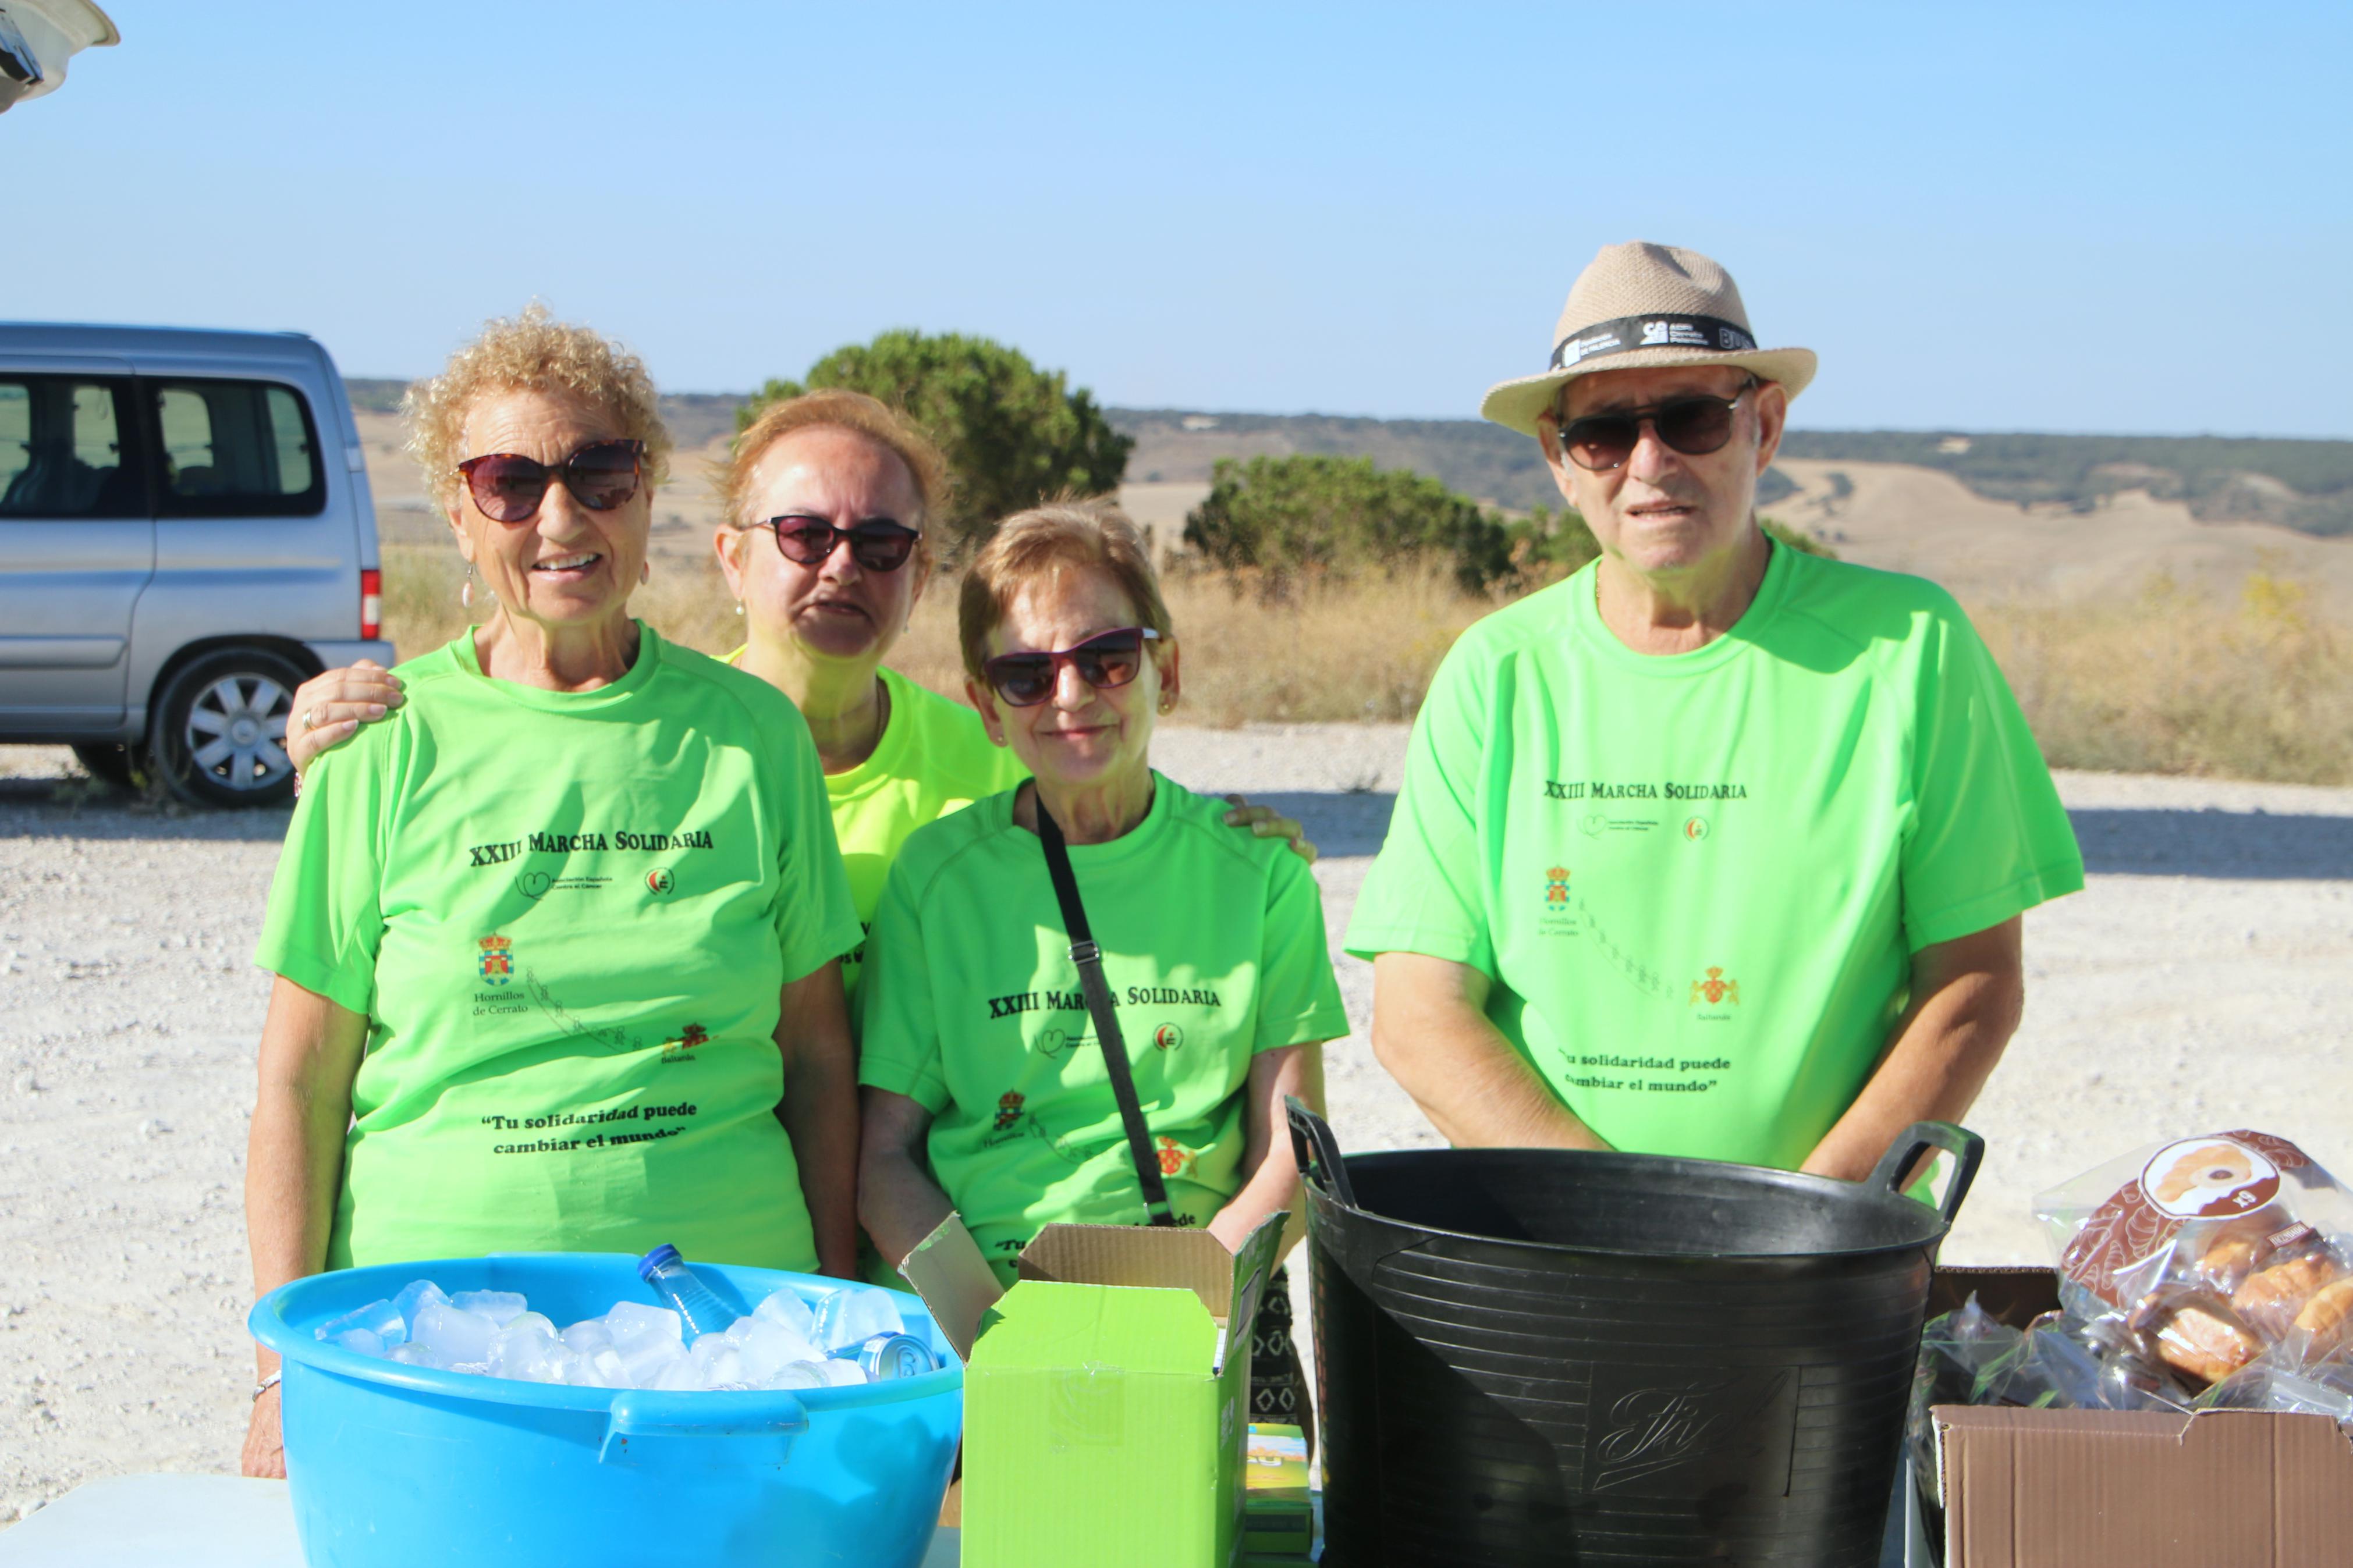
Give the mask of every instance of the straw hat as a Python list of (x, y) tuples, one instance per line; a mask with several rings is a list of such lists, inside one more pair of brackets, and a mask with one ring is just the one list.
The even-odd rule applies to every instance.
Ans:
[(1758, 349), (1736, 283), (1718, 263), (1694, 251), (1639, 241), (1604, 247), (1574, 283), (1553, 336), (1551, 368), (1545, 374), (1502, 382), (1489, 390), (1481, 405), (1482, 417), (1535, 437), (1536, 416), (1550, 408), (1559, 387), (1576, 377), (1599, 371), (1679, 365), (1734, 365), (1748, 370), (1762, 380), (1780, 383), (1794, 398), (1816, 374), (1816, 354), (1804, 348)]

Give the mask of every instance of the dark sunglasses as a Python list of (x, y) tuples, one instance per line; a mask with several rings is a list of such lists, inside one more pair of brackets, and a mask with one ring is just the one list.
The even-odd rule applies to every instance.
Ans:
[(862, 569), (877, 572), (894, 572), (906, 563), (921, 536), (919, 531), (888, 518), (864, 520), (848, 529), (841, 529), (822, 518), (803, 514), (789, 514), (765, 520), (756, 526), (773, 529), (779, 551), (788, 559), (802, 565), (819, 565), (830, 557), (841, 539), (849, 540), (852, 558)]
[(1097, 689), (1117, 689), (1134, 681), (1143, 663), (1145, 643), (1158, 639), (1159, 634), (1152, 628), (1130, 627), (1103, 632), (1068, 649), (1050, 652), (1021, 652), (998, 655), (984, 662), (983, 674), (1000, 700), (1014, 707), (1028, 707), (1045, 701), (1055, 690), (1060, 667), (1067, 664), (1090, 686)]
[(1722, 449), (1731, 437), (1736, 404), (1759, 384), (1753, 378), (1730, 398), (1697, 396), (1671, 399), (1651, 406), (1591, 415), (1568, 421), (1560, 431), (1561, 444), (1572, 461), (1588, 471), (1609, 471), (1623, 466), (1640, 442), (1642, 426), (1647, 421), (1665, 446), (1685, 456), (1704, 456)]
[(551, 480), (560, 477), (567, 491), (586, 509), (596, 511), (613, 510), (632, 498), (639, 487), (645, 442), (635, 439), (612, 439), (586, 444), (553, 468), (528, 457), (507, 453), (481, 455), (458, 464), (476, 506), (489, 518), (512, 526), (528, 522), (536, 515)]

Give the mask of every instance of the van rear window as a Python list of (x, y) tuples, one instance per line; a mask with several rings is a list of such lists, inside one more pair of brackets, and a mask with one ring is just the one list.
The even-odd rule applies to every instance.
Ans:
[(311, 515), (322, 510), (325, 497), (314, 424), (300, 394), (280, 384), (229, 380), (149, 380), (143, 383), (153, 407), (161, 451), (163, 516)]
[(147, 496), (134, 454), (126, 458), (124, 431), (131, 405), (122, 384), (65, 375), (0, 377), (0, 517), (58, 519), (118, 519), (147, 516)]

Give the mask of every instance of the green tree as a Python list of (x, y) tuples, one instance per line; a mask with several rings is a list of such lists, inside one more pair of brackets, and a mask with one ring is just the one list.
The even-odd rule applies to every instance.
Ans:
[(1539, 583), (1555, 580), (1577, 571), (1599, 554), (1599, 545), (1580, 513), (1572, 508), (1553, 509), (1539, 505), (1524, 519), (1507, 524), (1513, 558), (1522, 575)]
[(1386, 568), (1432, 556), (1450, 561), (1458, 584), (1473, 593), (1514, 574), (1511, 539), (1503, 524), (1470, 500), (1450, 491), (1440, 481), (1407, 469), (1378, 469), (1369, 458), (1301, 455), (1217, 462), (1210, 494), (1187, 517), (1186, 542), (1226, 570), (1256, 569), (1270, 593), (1284, 594), (1303, 575), (1344, 577), (1370, 567)]
[(816, 388), (842, 388), (865, 393), (908, 414), (939, 443), (957, 480), (944, 522), (961, 544), (977, 544), (1002, 518), (1064, 490), (1091, 494), (1113, 490), (1123, 479), (1133, 439), (1113, 428), (1087, 389), (1070, 389), (1065, 372), (1040, 370), (1018, 351), (986, 338), (895, 329), (867, 343), (843, 346), (818, 362), (801, 381), (769, 380), (738, 413), (738, 429), (746, 427), (766, 404)]

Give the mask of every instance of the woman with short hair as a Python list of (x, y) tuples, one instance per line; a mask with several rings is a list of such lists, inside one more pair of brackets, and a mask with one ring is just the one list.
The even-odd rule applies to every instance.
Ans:
[[(652, 497), (670, 446), (642, 364), (586, 329), (554, 322), (537, 308), (491, 326), (407, 400), (413, 446), (467, 565), (467, 598), (488, 613), (448, 646), (402, 666), (406, 704), (312, 767), (274, 879), (258, 962), (277, 975), (265, 1026), (248, 1171), (248, 1228), (259, 1290), (331, 1268), (501, 1251), (632, 1251), (671, 1241), (697, 1259), (848, 1275), (854, 1266), (855, 1068), (837, 959), (859, 933), (807, 724), (771, 686), (670, 643), (628, 613), (645, 572)], [(248, 1473), (280, 1473), (276, 1396), (265, 1381), (244, 1455)]]
[(860, 1007), (861, 1219), (887, 1259), (897, 1264), (954, 1209), (1006, 1281), (1020, 1249), (1046, 1223), (1145, 1224), (1151, 1179), (1134, 1157), (1103, 1032), (1082, 997), (1071, 923), (1049, 867), (1055, 844), (1062, 845), (1109, 989), (1151, 1155), (1175, 1221), (1206, 1227), (1232, 1248), (1268, 1215), (1297, 1209), (1298, 1177), (1285, 1130), (1284, 1096), (1322, 1106), (1321, 1044), (1348, 1030), (1327, 952), (1317, 883), (1299, 858), (1222, 826), (1222, 809), (1153, 771), (1148, 754), (1155, 723), (1181, 695), (1179, 645), (1137, 529), (1112, 506), (1097, 504), (1044, 506), (1008, 519), (970, 566), (960, 595), (960, 633), (970, 695), (992, 737), (1011, 748), (1034, 778), (913, 834), (892, 868), (877, 914)]

